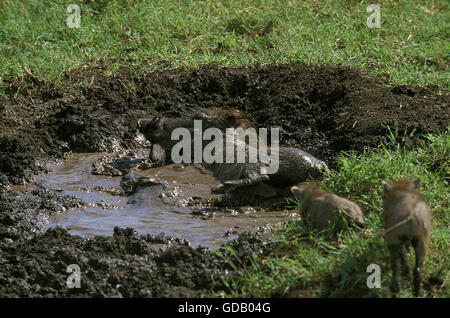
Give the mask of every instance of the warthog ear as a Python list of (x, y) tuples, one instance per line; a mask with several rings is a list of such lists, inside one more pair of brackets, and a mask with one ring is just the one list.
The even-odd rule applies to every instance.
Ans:
[(382, 197), (385, 198), (385, 196), (386, 196), (388, 192), (390, 192), (392, 188), (387, 182), (383, 180), (381, 183), (383, 188), (383, 190)]
[(304, 190), (301, 189), (295, 186), (291, 187), (290, 189), (293, 195), (299, 198), (301, 198), (302, 194)]
[(417, 190), (418, 188), (420, 183), (420, 179), (419, 178), (415, 178), (411, 180), (412, 183)]

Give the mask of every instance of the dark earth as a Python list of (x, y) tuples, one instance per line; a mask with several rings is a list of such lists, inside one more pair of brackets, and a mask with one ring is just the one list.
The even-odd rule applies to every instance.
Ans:
[[(189, 70), (160, 71), (144, 74), (121, 68), (114, 76), (105, 76), (104, 68), (86, 68), (64, 75), (70, 87), (60, 88), (28, 76), (21, 82), (11, 82), (0, 103), (0, 297), (94, 297), (189, 297), (212, 296), (216, 291), (227, 289), (221, 278), (234, 273), (224, 258), (205, 248), (193, 248), (185, 241), (164, 236), (139, 235), (132, 229), (115, 228), (113, 237), (83, 238), (71, 235), (63, 228), (43, 230), (43, 219), (54, 213), (83, 206), (83, 202), (73, 197), (61, 197), (55, 191), (42, 188), (29, 192), (13, 192), (12, 186), (33, 180), (34, 175), (46, 171), (48, 163), (63, 159), (70, 152), (112, 152), (133, 150), (139, 146), (136, 138), (138, 118), (157, 115), (177, 117), (192, 114), (200, 109), (213, 107), (240, 109), (251, 120), (253, 127), (281, 126), (281, 143), (296, 146), (325, 161), (332, 168), (336, 156), (342, 151), (375, 150), (387, 139), (387, 126), (398, 129), (400, 136), (415, 129), (415, 133), (405, 146), (413, 147), (419, 143), (422, 134), (447, 130), (449, 122), (449, 93), (430, 88), (400, 86), (391, 88), (380, 79), (369, 79), (363, 71), (352, 68), (294, 64), (262, 66), (253, 68), (227, 68), (211, 65)], [(271, 245), (262, 246), (263, 233), (242, 233), (238, 239), (230, 242), (244, 263), (252, 253), (269, 253)], [(66, 285), (68, 264), (78, 264), (81, 269), (81, 288), (69, 289)], [(226, 258), (227, 250), (221, 249)]]

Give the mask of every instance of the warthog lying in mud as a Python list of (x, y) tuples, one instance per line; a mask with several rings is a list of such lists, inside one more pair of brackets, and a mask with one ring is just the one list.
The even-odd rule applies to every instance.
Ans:
[(363, 216), (363, 213), (358, 205), (347, 199), (340, 197), (333, 193), (328, 192), (322, 189), (317, 182), (307, 182), (291, 187), (291, 192), (300, 200), (302, 215), (312, 221), (313, 226), (319, 229), (325, 229), (332, 223), (335, 227), (336, 230), (342, 228), (342, 223), (338, 213), (341, 211), (344, 218), (351, 224), (356, 224), (363, 227), (365, 224)]
[(425, 257), (430, 238), (432, 223), (431, 213), (424, 197), (418, 190), (419, 179), (410, 180), (405, 178), (400, 179), (391, 186), (386, 182), (382, 180), (384, 207), (384, 223), (385, 231), (381, 234), (385, 236), (386, 243), (390, 252), (391, 264), (393, 273), (391, 286), (391, 290), (395, 293), (399, 291), (399, 279), (398, 275), (401, 267), (404, 275), (409, 275), (409, 268), (407, 259), (407, 255), (409, 244), (411, 244), (415, 250), (414, 287), (414, 293), (416, 297), (419, 294), (421, 286), (421, 270)]
[[(305, 180), (318, 177), (327, 167), (324, 162), (299, 149), (291, 147), (279, 147), (278, 158), (278, 170), (272, 174), (261, 173), (264, 163), (259, 162), (253, 163), (225, 163), (202, 163), (201, 165), (212, 173), (222, 184), (213, 190), (214, 193), (228, 193), (244, 188), (252, 187), (262, 182), (281, 188), (289, 187)], [(226, 128), (240, 128), (247, 129), (251, 124), (240, 111), (234, 109), (228, 110), (212, 109), (199, 113), (189, 118), (160, 118), (140, 119), (139, 124), (139, 130), (152, 144), (151, 159), (159, 161), (164, 164), (170, 162), (168, 154), (178, 141), (171, 140), (173, 130), (180, 127), (186, 128), (190, 131), (194, 131), (194, 120), (202, 120), (202, 129), (213, 127), (225, 132)], [(246, 154), (247, 156), (251, 148), (244, 136), (244, 140), (238, 139), (234, 142), (244, 144)], [(268, 153), (275, 151), (269, 145)], [(226, 141), (224, 137), (225, 145), (222, 149), (226, 149)]]
[(227, 128), (236, 128), (241, 127), (245, 129), (250, 127), (250, 123), (240, 111), (236, 110), (229, 110), (207, 109), (203, 111), (196, 113), (192, 116), (187, 118), (175, 118), (163, 117), (141, 118), (138, 123), (139, 131), (151, 142), (152, 146), (149, 158), (161, 165), (171, 163), (170, 153), (172, 149), (179, 141), (171, 139), (172, 133), (176, 128), (187, 128), (193, 136), (194, 126), (194, 120), (202, 120), (202, 129), (217, 128), (223, 131)]

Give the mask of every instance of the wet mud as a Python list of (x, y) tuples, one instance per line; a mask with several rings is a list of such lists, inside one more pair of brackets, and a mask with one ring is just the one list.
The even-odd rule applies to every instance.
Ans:
[[(75, 154), (68, 157), (63, 164), (54, 165), (52, 173), (37, 176), (34, 182), (22, 187), (18, 186), (14, 187), (14, 191), (33, 191), (37, 188), (43, 188), (58, 192), (59, 196), (75, 197), (84, 203), (80, 206), (49, 215), (45, 221), (44, 229), (60, 226), (68, 230), (70, 234), (88, 237), (99, 235), (112, 236), (115, 227), (132, 227), (140, 234), (152, 234), (157, 235), (163, 233), (168, 236), (188, 240), (193, 247), (203, 246), (214, 250), (224, 243), (236, 238), (239, 232), (249, 231), (257, 227), (281, 222), (295, 213), (287, 211), (267, 211), (255, 208), (226, 209), (213, 206), (205, 211), (201, 203), (210, 200), (219, 199), (218, 195), (211, 194), (211, 189), (219, 184), (218, 180), (193, 166), (177, 164), (148, 169), (145, 165), (142, 170), (137, 168), (148, 158), (148, 152), (138, 152), (134, 154), (109, 162), (110, 154)], [(123, 176), (110, 176), (111, 169), (105, 167), (116, 166)], [(103, 169), (99, 169), (99, 162), (103, 164)], [(135, 186), (124, 185), (125, 182)], [(91, 172), (96, 168), (95, 175)], [(137, 167), (131, 172), (132, 167)]]
[[(332, 169), (334, 159), (340, 151), (375, 149), (386, 140), (386, 126), (397, 127), (400, 135), (416, 130), (406, 147), (414, 147), (421, 138), (421, 134), (446, 130), (449, 123), (449, 93), (428, 88), (406, 87), (389, 87), (380, 80), (367, 78), (362, 71), (351, 68), (294, 64), (231, 69), (210, 65), (190, 70), (158, 71), (146, 74), (136, 74), (121, 68), (113, 77), (105, 77), (102, 68), (88, 68), (66, 74), (66, 81), (75, 85), (63, 90), (27, 77), (27, 89), (17, 90), (25, 83), (11, 83), (9, 91), (5, 92), (10, 98), (0, 97), (0, 297), (80, 296), (117, 297), (190, 297), (209, 296), (224, 287), (221, 278), (233, 272), (225, 260), (207, 248), (227, 241), (244, 260), (253, 252), (266, 253), (271, 245), (260, 245), (266, 238), (259, 232), (236, 234), (260, 218), (258, 212), (234, 214), (221, 211), (212, 218), (210, 213), (195, 215), (189, 201), (197, 196), (209, 197), (208, 189), (215, 182), (188, 169), (180, 172), (174, 167), (151, 168), (142, 153), (146, 142), (137, 132), (138, 118), (157, 115), (175, 117), (186, 116), (206, 107), (237, 108), (249, 118), (254, 128), (280, 126), (281, 143), (299, 147), (326, 162)], [(81, 269), (81, 288), (69, 289), (66, 284), (69, 264), (78, 264)], [(108, 153), (110, 166), (95, 160), (99, 153)], [(184, 172), (190, 179), (201, 178), (195, 187), (180, 179)], [(165, 214), (150, 216), (147, 211), (167, 210)], [(139, 184), (129, 170), (137, 167)], [(91, 84), (87, 88), (77, 84), (87, 80)], [(96, 217), (87, 219), (90, 210)]]

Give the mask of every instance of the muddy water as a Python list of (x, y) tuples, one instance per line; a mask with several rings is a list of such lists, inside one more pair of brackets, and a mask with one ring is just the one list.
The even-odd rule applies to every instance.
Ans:
[(163, 232), (167, 235), (186, 239), (194, 246), (202, 245), (213, 248), (230, 239), (235, 238), (237, 233), (270, 223), (276, 223), (286, 219), (287, 213), (278, 211), (274, 212), (267, 212), (250, 210), (246, 213), (234, 213), (228, 210), (216, 210), (213, 217), (196, 216), (193, 212), (197, 207), (188, 206), (189, 199), (193, 197), (210, 198), (214, 196), (210, 192), (211, 188), (219, 183), (211, 176), (203, 174), (197, 169), (191, 166), (172, 165), (139, 171), (140, 175), (157, 180), (154, 184), (139, 187), (132, 196), (116, 195), (104, 190), (120, 188), (121, 177), (111, 177), (91, 174), (92, 164), (105, 154), (76, 154), (71, 156), (62, 164), (52, 167), (53, 173), (37, 177), (34, 185), (27, 186), (28, 191), (40, 184), (48, 189), (56, 190), (62, 195), (71, 195), (81, 199), (89, 205), (79, 210), (64, 211), (48, 218), (47, 228), (59, 225), (69, 230), (71, 234), (83, 236), (106, 235), (112, 235), (114, 226), (127, 227), (133, 227), (139, 234), (158, 234)]

